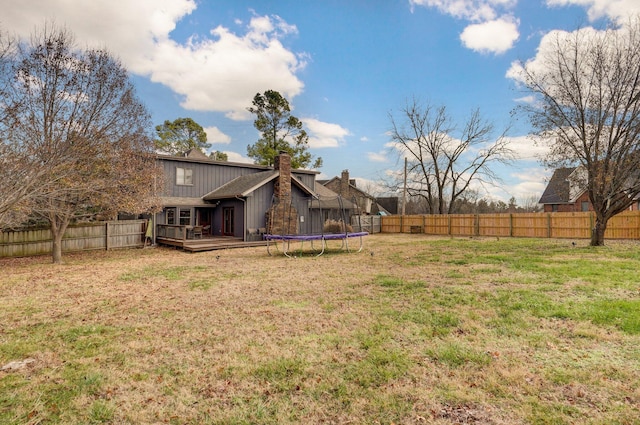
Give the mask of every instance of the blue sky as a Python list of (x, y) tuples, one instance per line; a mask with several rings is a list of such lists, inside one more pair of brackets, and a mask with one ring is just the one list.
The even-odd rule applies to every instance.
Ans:
[(79, 45), (105, 46), (121, 59), (132, 75), (139, 94), (152, 113), (154, 125), (181, 117), (191, 117), (206, 128), (213, 150), (225, 151), (233, 161), (248, 161), (245, 148), (259, 137), (246, 110), (255, 94), (269, 89), (278, 90), (290, 100), (294, 115), (303, 121), (311, 138), (311, 153), (324, 159), (321, 177), (331, 178), (347, 168), (359, 184), (375, 192), (378, 181), (401, 168), (398, 154), (389, 144), (390, 114), (401, 120), (400, 109), (412, 98), (435, 105), (445, 105), (460, 126), (475, 107), (500, 130), (512, 123), (509, 135), (519, 158), (513, 165), (496, 170), (503, 180), (499, 187), (485, 187), (488, 196), (506, 201), (512, 196), (519, 200), (540, 195), (550, 174), (535, 158), (544, 150), (533, 145), (525, 118), (513, 122), (510, 113), (526, 95), (507, 74), (514, 61), (534, 60), (544, 35), (554, 30), (572, 31), (583, 25), (601, 28), (608, 19), (615, 20), (640, 12), (640, 0), (272, 0), (75, 0), (1, 0), (1, 29), (26, 37), (47, 19), (66, 26), (75, 34)]

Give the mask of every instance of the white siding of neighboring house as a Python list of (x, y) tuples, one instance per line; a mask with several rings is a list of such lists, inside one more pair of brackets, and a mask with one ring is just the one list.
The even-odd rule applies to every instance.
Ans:
[(587, 175), (586, 169), (583, 167), (578, 167), (570, 174), (568, 178), (569, 184), (569, 202), (575, 202), (582, 193), (584, 193), (586, 187)]

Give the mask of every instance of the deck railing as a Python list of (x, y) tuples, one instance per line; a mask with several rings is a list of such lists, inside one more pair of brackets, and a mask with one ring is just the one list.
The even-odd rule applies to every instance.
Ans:
[(157, 233), (157, 237), (162, 238), (167, 238), (172, 239), (183, 240), (188, 239), (189, 233), (186, 225), (170, 225), (158, 224), (156, 227)]

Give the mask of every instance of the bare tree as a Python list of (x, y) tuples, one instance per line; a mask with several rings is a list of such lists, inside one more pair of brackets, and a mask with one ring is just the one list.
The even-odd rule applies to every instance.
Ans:
[(542, 211), (542, 206), (537, 202), (540, 198), (540, 194), (531, 194), (524, 197), (520, 200), (521, 204), (521, 208), (523, 212), (538, 212)]
[(620, 28), (597, 31), (591, 28), (584, 28), (571, 33), (557, 32), (546, 37), (546, 42), (535, 61), (520, 64), (518, 77), (528, 91), (535, 96), (535, 101), (524, 108), (538, 134), (552, 143), (546, 163), (554, 167), (570, 165), (580, 167), (576, 176), (583, 176), (582, 182), (575, 182), (585, 188), (595, 211), (596, 219), (591, 238), (591, 246), (603, 245), (608, 219), (631, 206), (640, 191), (640, 61), (640, 18), (636, 17)]
[[(9, 112), (4, 101), (10, 88), (9, 81), (0, 77), (0, 183), (0, 230), (20, 224), (20, 218), (24, 216), (23, 212), (29, 207), (27, 200), (35, 168), (29, 166), (28, 160), (29, 156), (25, 152), (21, 151), (7, 139), (7, 129), (3, 127), (3, 118), (7, 116)], [(11, 60), (15, 52), (15, 43), (8, 35), (0, 31), (0, 75), (7, 75), (11, 65)]]
[(17, 119), (15, 115), (22, 104), (22, 99), (12, 96), (15, 82), (13, 75), (15, 68), (15, 59), (18, 53), (16, 40), (0, 30), (0, 183), (0, 230), (19, 226), (24, 222), (31, 212), (37, 185), (43, 185), (42, 178), (47, 171), (47, 164), (52, 158), (37, 158), (37, 146), (21, 143), (13, 137), (15, 130), (12, 125)]
[[(5, 110), (0, 126), (4, 146), (13, 152), (23, 152), (34, 170), (35, 187), (30, 188), (29, 205), (35, 215), (49, 222), (53, 238), (53, 262), (61, 262), (62, 238), (69, 224), (74, 220), (92, 218), (98, 215), (109, 217), (119, 211), (140, 212), (151, 209), (155, 203), (155, 192), (162, 180), (153, 155), (154, 145), (149, 133), (151, 127), (149, 114), (144, 106), (136, 97), (133, 85), (121, 63), (104, 50), (79, 49), (75, 46), (72, 35), (64, 29), (46, 25), (41, 31), (33, 35), (30, 43), (19, 43), (8, 72), (1, 77), (9, 80), (3, 98)], [(25, 165), (7, 158), (18, 170)]]
[(471, 188), (472, 183), (492, 185), (500, 181), (491, 168), (496, 163), (507, 163), (512, 159), (513, 153), (509, 148), (505, 132), (493, 140), (494, 126), (483, 118), (478, 110), (473, 111), (462, 127), (455, 125), (445, 106), (434, 107), (431, 103), (423, 107), (415, 99), (402, 110), (400, 123), (390, 114), (392, 141), (400, 152), (408, 158), (407, 189), (410, 196), (422, 196), (426, 201), (430, 214), (450, 214), (454, 212), (458, 199)]

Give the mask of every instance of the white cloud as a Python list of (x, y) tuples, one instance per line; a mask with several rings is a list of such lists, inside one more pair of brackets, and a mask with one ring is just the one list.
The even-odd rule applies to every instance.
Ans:
[(220, 26), (212, 30), (213, 39), (193, 40), (184, 45), (170, 41), (157, 45), (156, 54), (149, 66), (149, 73), (151, 80), (166, 85), (176, 92), (185, 96), (182, 106), (188, 109), (226, 112), (228, 117), (234, 119), (248, 119), (250, 115), (245, 109), (255, 94), (269, 88), (278, 91), (289, 100), (302, 91), (303, 84), (294, 74), (306, 65), (303, 59), (285, 48), (279, 39), (281, 33), (290, 33), (292, 28), (278, 18), (264, 17), (254, 17), (248, 26), (248, 32), (243, 36), (239, 36)]
[(369, 138), (365, 136), (364, 136), (360, 138), (360, 141), (363, 142), (368, 142), (369, 140)]
[(640, 13), (640, 2), (637, 0), (546, 0), (547, 6), (568, 6), (573, 5), (585, 7), (588, 11), (588, 16), (591, 21), (604, 17), (608, 17), (617, 20), (622, 20), (634, 14)]
[(545, 156), (549, 153), (549, 144), (540, 138), (534, 135), (523, 135), (525, 136), (507, 137), (509, 148), (513, 150), (517, 160), (525, 160), (535, 161)]
[(236, 152), (228, 151), (224, 151), (225, 155), (226, 153), (228, 157), (228, 162), (248, 163), (251, 164), (255, 162), (250, 158), (243, 156), (240, 154)]
[(133, 72), (141, 72), (156, 44), (164, 42), (168, 39), (170, 32), (175, 29), (176, 23), (196, 9), (196, 2), (192, 0), (140, 0), (135, 2), (124, 0), (95, 0), (88, 2), (71, 2), (63, 0), (47, 0), (23, 2), (18, 6), (11, 0), (0, 0), (0, 6), (3, 10), (2, 23), (4, 29), (15, 33), (24, 38), (28, 38), (35, 28), (39, 28), (48, 20), (71, 30), (81, 42), (79, 45), (106, 47), (120, 57)]
[(231, 144), (231, 137), (225, 134), (216, 127), (212, 126), (213, 127), (205, 127), (204, 130), (207, 135), (207, 142), (214, 144)]
[[(597, 30), (591, 27), (584, 27), (572, 32), (560, 30), (552, 30), (543, 36), (536, 51), (537, 55), (523, 63), (516, 61), (512, 62), (510, 67), (505, 74), (506, 77), (513, 80), (517, 83), (524, 83), (526, 79), (525, 67), (527, 72), (533, 75), (542, 76), (550, 72), (555, 72), (555, 69), (549, 69), (550, 64), (554, 64), (558, 44), (562, 45), (566, 44), (570, 46), (577, 42), (577, 59), (584, 62), (584, 66), (587, 68), (591, 66), (588, 62), (592, 59), (592, 55), (587, 54), (587, 51), (590, 47), (590, 42), (604, 35), (604, 31)], [(548, 86), (547, 90), (553, 90), (553, 86)], [(590, 78), (586, 74), (584, 78)], [(590, 84), (585, 81), (584, 84)]]
[(369, 161), (376, 162), (387, 162), (388, 158), (388, 154), (383, 152), (367, 152), (367, 157)]
[(512, 9), (516, 4), (518, 0), (409, 0), (412, 7), (416, 5), (421, 6), (437, 8), (442, 13), (447, 14), (456, 18), (477, 22), (487, 21), (495, 19), (498, 14), (498, 10), (503, 9)]
[(514, 44), (519, 38), (518, 21), (511, 17), (506, 16), (495, 20), (467, 26), (461, 34), (460, 38), (464, 46), (469, 49), (483, 53), (490, 53), (501, 54), (512, 48)]
[(344, 138), (350, 134), (349, 130), (337, 124), (323, 122), (313, 118), (303, 118), (301, 120), (307, 128), (309, 136), (309, 146), (312, 148), (320, 148), (337, 147), (344, 142)]
[(518, 20), (511, 16), (511, 12), (517, 4), (517, 0), (410, 0), (411, 7), (418, 6), (435, 8), (444, 14), (471, 22), (460, 35), (460, 39), (466, 48), (483, 53), (493, 53), (498, 54), (503, 53), (512, 48), (519, 37)]
[[(587, 26), (573, 31), (553, 30), (543, 35), (537, 48), (535, 56), (523, 62), (514, 61), (504, 76), (518, 83), (525, 83), (526, 79), (525, 67), (528, 73), (535, 75), (544, 79), (544, 75), (555, 70), (549, 70), (549, 64), (553, 64), (558, 46), (567, 43), (571, 46), (577, 43), (577, 51), (576, 58), (584, 63), (578, 65), (588, 69), (592, 66), (590, 62), (593, 56), (586, 53), (591, 43), (606, 34), (606, 30), (600, 30)], [(619, 22), (621, 26), (613, 31), (624, 33), (627, 29), (625, 24), (629, 23), (628, 19), (636, 14), (640, 14), (640, 1), (634, 0), (546, 0), (547, 6), (565, 6), (574, 5), (588, 8), (589, 17), (593, 20), (605, 16)], [(527, 96), (514, 100), (531, 104), (537, 101), (534, 96)], [(545, 88), (553, 93), (553, 85)], [(585, 80), (582, 84), (589, 85), (589, 82)], [(583, 78), (591, 78), (586, 73)]]
[(356, 187), (361, 190), (371, 195), (376, 196), (380, 196), (388, 192), (389, 190), (385, 185), (378, 181), (357, 177), (356, 178)]
[(536, 100), (535, 96), (531, 95), (527, 95), (519, 98), (514, 99), (515, 102), (521, 103), (532, 104), (536, 102)]
[(2, 21), (3, 29), (27, 38), (35, 27), (40, 27), (48, 19), (65, 26), (84, 44), (105, 47), (121, 58), (126, 67), (133, 73), (145, 76), (168, 87), (183, 97), (182, 106), (193, 110), (225, 112), (231, 119), (248, 119), (250, 115), (245, 109), (255, 94), (268, 88), (278, 91), (290, 100), (302, 91), (304, 85), (295, 74), (306, 65), (305, 56), (288, 50), (281, 42), (282, 38), (297, 31), (296, 27), (275, 16), (254, 16), (244, 29), (244, 34), (235, 34), (227, 28), (219, 26), (211, 30), (211, 37), (193, 37), (185, 43), (178, 43), (170, 37), (178, 22), (197, 8), (195, 0), (96, 0), (81, 2), (70, 2), (66, 0), (55, 0), (23, 2), (17, 7), (12, 0), (0, 0), (0, 7), (3, 11)]
[(509, 194), (509, 197), (513, 196), (520, 202), (534, 196), (539, 199), (542, 194), (543, 193), (549, 178), (549, 171), (541, 166), (534, 167), (520, 168), (515, 172), (509, 174), (509, 184), (501, 188), (505, 192)]

